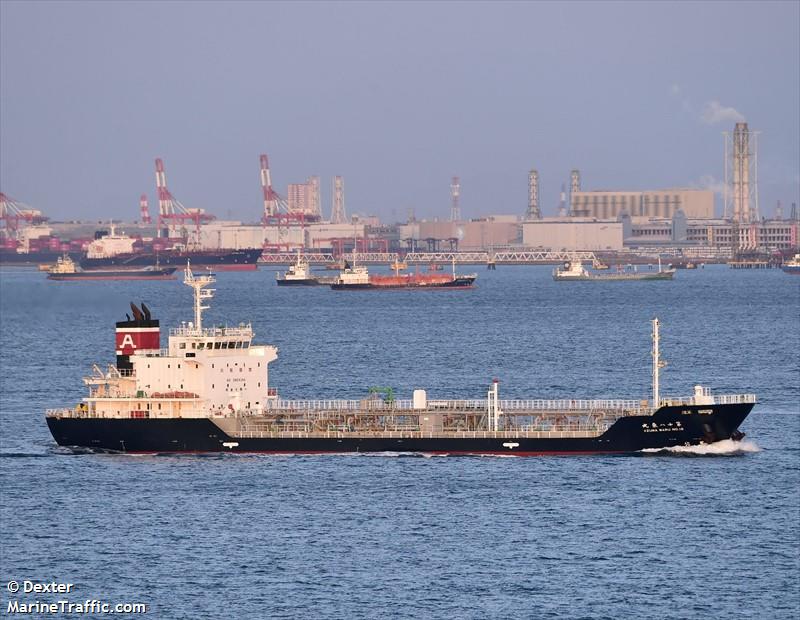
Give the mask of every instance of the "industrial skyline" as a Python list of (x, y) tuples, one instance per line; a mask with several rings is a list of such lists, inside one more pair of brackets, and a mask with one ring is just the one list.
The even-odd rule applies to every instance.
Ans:
[[(424, 4), (362, 3), (163, 3), (155, 20), (148, 3), (5, 2), (0, 12), (0, 191), (56, 219), (137, 219), (143, 193), (153, 206), (161, 199), (153, 184), (152, 161), (158, 157), (169, 163), (170, 182), (189, 211), (201, 209), (220, 219), (260, 220), (265, 208), (257, 156), (269, 152), (274, 191), (287, 196), (288, 187), (319, 176), (322, 217), (330, 217), (336, 176), (347, 180), (346, 213), (378, 214), (384, 221), (404, 221), (412, 208), (418, 218), (449, 220), (455, 207), (465, 219), (493, 213), (525, 214), (530, 207), (529, 172), (537, 171), (536, 204), (543, 217), (558, 215), (561, 184), (571, 186), (570, 170), (581, 170), (583, 189), (646, 190), (673, 187), (697, 187), (717, 190), (717, 213), (722, 214), (723, 148), (721, 133), (746, 120), (758, 132), (760, 213), (771, 217), (778, 199), (786, 206), (800, 201), (800, 60), (799, 3), (428, 3)], [(453, 177), (459, 177), (457, 200), (453, 204)]]

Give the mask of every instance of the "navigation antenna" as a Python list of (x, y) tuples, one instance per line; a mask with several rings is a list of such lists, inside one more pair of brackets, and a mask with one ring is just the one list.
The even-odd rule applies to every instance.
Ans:
[(660, 361), (659, 340), (659, 329), (660, 323), (657, 317), (651, 321), (653, 328), (652, 336), (653, 346), (652, 352), (653, 364), (652, 370), (653, 392), (653, 408), (658, 409), (660, 403), (659, 386), (659, 379), (660, 369), (667, 366), (667, 361)]
[(189, 260), (188, 259), (185, 274), (184, 283), (194, 289), (195, 328), (200, 332), (202, 329), (202, 310), (210, 308), (201, 304), (203, 300), (211, 299), (214, 294), (214, 289), (205, 289), (205, 287), (216, 282), (216, 278), (211, 274), (195, 276), (191, 269)]

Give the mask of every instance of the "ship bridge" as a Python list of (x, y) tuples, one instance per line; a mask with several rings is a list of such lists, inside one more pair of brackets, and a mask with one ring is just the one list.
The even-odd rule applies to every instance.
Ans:
[(221, 327), (197, 328), (191, 323), (170, 329), (168, 355), (178, 357), (194, 357), (197, 352), (214, 355), (215, 353), (225, 351), (227, 355), (232, 349), (247, 353), (253, 348), (252, 354), (259, 354), (255, 351), (264, 347), (251, 347), (254, 335), (251, 324), (241, 324), (236, 327)]

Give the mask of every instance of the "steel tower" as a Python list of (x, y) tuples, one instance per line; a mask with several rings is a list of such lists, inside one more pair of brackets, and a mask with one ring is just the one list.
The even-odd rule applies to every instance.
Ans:
[(534, 169), (529, 172), (528, 207), (526, 214), (526, 220), (541, 219), (542, 217), (539, 202), (539, 176), (538, 171)]

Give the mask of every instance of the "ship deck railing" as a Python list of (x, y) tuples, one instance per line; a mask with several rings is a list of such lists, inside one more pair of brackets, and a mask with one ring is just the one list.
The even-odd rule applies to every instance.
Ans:
[(169, 333), (170, 336), (191, 336), (212, 337), (227, 336), (252, 337), (252, 326), (249, 324), (242, 324), (237, 326), (231, 326), (209, 327), (199, 329), (195, 327), (183, 326), (175, 328), (170, 328)]
[(694, 397), (662, 397), (659, 401), (661, 406), (687, 406), (707, 404), (712, 405), (735, 404), (752, 404), (757, 402), (757, 398), (755, 394), (714, 394), (707, 396), (711, 402), (707, 403), (697, 402)]
[[(266, 403), (265, 411), (278, 412), (314, 411), (387, 412), (430, 413), (453, 411), (466, 411), (485, 412), (489, 407), (486, 399), (449, 400), (445, 399), (428, 399), (424, 408), (414, 408), (412, 399), (400, 399), (389, 402), (378, 399), (348, 400), (279, 400)], [(613, 399), (609, 400), (562, 399), (558, 400), (530, 399), (528, 400), (500, 400), (498, 404), (501, 411), (507, 412), (570, 411), (634, 411), (638, 413), (648, 413), (649, 409), (646, 401)]]
[(572, 438), (596, 438), (607, 430), (607, 424), (598, 427), (541, 429), (537, 430), (515, 430), (493, 431), (486, 430), (462, 431), (443, 430), (439, 431), (414, 431), (410, 430), (398, 431), (393, 430), (353, 431), (269, 431), (241, 430), (230, 434), (238, 439), (265, 439), (272, 438), (279, 439), (371, 439), (375, 438), (386, 439), (424, 439), (428, 438), (447, 439), (549, 439)]

